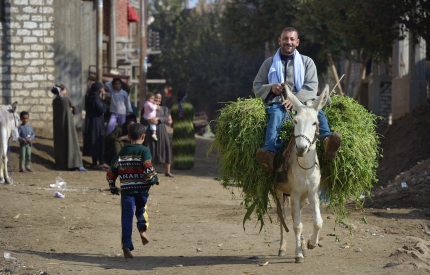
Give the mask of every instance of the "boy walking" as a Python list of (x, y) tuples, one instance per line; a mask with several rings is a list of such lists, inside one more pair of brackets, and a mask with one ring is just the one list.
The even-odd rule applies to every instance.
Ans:
[(20, 117), (22, 124), (18, 128), (19, 137), (18, 139), (20, 143), (20, 168), (19, 172), (33, 172), (30, 168), (31, 158), (31, 153), (32, 141), (34, 140), (35, 136), (33, 128), (29, 124), (29, 113), (25, 111), (20, 112)]
[[(143, 245), (146, 245), (149, 241), (146, 235), (146, 231), (148, 227), (148, 216), (145, 208), (147, 203), (150, 187), (155, 184), (159, 185), (157, 174), (151, 162), (152, 158), (149, 148), (142, 145), (145, 137), (145, 127), (141, 124), (135, 123), (130, 126), (128, 136), (132, 144), (124, 146), (116, 156), (112, 160), (110, 168), (108, 169), (106, 177), (112, 194), (118, 195), (121, 190), (121, 211), (122, 239), (122, 247), (125, 258), (133, 258), (131, 252), (134, 248), (131, 237), (132, 233), (133, 219), (134, 214), (137, 219), (137, 226)], [(120, 182), (120, 189), (116, 188), (115, 181), (119, 176)]]

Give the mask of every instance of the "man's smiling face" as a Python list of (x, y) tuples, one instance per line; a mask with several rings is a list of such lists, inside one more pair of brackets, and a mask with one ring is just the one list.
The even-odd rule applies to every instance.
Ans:
[(281, 54), (284, 55), (293, 55), (296, 48), (299, 44), (299, 41), (297, 32), (293, 31), (284, 31), (278, 39), (278, 43), (281, 48)]

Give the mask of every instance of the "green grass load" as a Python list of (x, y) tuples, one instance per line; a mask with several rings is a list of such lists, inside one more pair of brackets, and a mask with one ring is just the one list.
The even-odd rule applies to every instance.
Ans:
[[(225, 107), (221, 109), (216, 128), (216, 136), (209, 150), (217, 150), (220, 166), (220, 176), (217, 180), (235, 196), (233, 186), (239, 187), (241, 191), (242, 203), (247, 210), (243, 222), (245, 229), (245, 222), (251, 218), (251, 214), (255, 213), (261, 229), (270, 216), (266, 214), (271, 207), (270, 201), (276, 195), (277, 173), (267, 174), (262, 171), (255, 157), (256, 151), (263, 146), (265, 133), (268, 119), (263, 101), (257, 97), (249, 99), (239, 99), (235, 102), (228, 103)], [(321, 184), (324, 188), (324, 198), (329, 201), (328, 208), (333, 210), (337, 222), (341, 222), (348, 215), (344, 205), (352, 199), (361, 207), (363, 201), (359, 200), (360, 196), (370, 194), (373, 183), (377, 181), (376, 176), (377, 161), (380, 156), (379, 136), (376, 132), (376, 123), (379, 117), (368, 112), (365, 108), (349, 97), (334, 95), (331, 102), (323, 109), (326, 114), (332, 132), (339, 132), (342, 136), (342, 143), (336, 158), (330, 161), (323, 158), (323, 146), (318, 142), (319, 158), (323, 176)], [(285, 123), (284, 128), (285, 132), (281, 134), (282, 138), (292, 136), (292, 128)], [(279, 153), (274, 163), (282, 162), (282, 157)], [(288, 146), (286, 141), (283, 146)]]

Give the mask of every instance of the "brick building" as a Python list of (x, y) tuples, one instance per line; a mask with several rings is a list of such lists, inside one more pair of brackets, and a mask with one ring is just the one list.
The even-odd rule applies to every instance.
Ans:
[[(96, 13), (98, 1), (86, 0), (82, 1), (68, 0), (4, 0), (0, 2), (1, 68), (1, 84), (0, 93), (2, 105), (17, 101), (19, 111), (25, 110), (30, 113), (33, 127), (52, 129), (52, 104), (53, 96), (50, 91), (53, 85), (62, 83), (67, 87), (68, 95), (76, 106), (79, 114), (84, 106), (84, 97), (87, 87), (87, 81), (90, 65), (96, 65)], [(103, 0), (104, 26), (103, 35), (104, 65), (116, 67), (116, 58), (110, 58), (111, 48), (115, 57), (118, 44), (119, 50), (129, 43), (130, 31), (127, 15), (127, 0)], [(80, 127), (83, 121), (81, 115), (75, 115), (76, 126)], [(111, 36), (115, 36), (115, 46), (110, 43)], [(136, 6), (136, 1), (130, 1)]]

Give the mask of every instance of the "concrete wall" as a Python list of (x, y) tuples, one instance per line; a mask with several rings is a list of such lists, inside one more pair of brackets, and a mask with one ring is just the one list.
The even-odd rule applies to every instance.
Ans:
[[(0, 23), (1, 46), (0, 50), (2, 75), (0, 75), (1, 85), (0, 94), (2, 103), (7, 105), (17, 100), (19, 111), (25, 110), (29, 112), (33, 127), (52, 129), (52, 101), (54, 97), (50, 91), (54, 84), (63, 84), (67, 87), (68, 95), (79, 112), (83, 109), (89, 65), (96, 65), (96, 17), (95, 4), (90, 1), (50, 0), (5, 0), (5, 19)], [(81, 127), (83, 120), (79, 114), (74, 117), (77, 127)]]
[(393, 65), (392, 106), (392, 118), (396, 119), (401, 117), (408, 113), (416, 107), (427, 104), (427, 82), (425, 76), (426, 69), (425, 67), (426, 45), (424, 39), (420, 39), (418, 44), (414, 44), (412, 36), (404, 40), (396, 42), (393, 47)]
[(1, 50), (0, 48), (2, 73), (1, 76), (1, 88), (0, 93), (3, 104), (8, 104), (17, 100), (19, 111), (26, 110), (30, 113), (31, 122), (34, 127), (48, 127), (51, 120), (52, 122), (52, 109), (51, 104), (52, 100), (49, 96), (49, 91), (55, 79), (54, 73), (55, 69), (54, 59), (54, 39), (55, 35), (54, 22), (54, 0), (4, 0), (5, 8), (5, 16), (4, 21), (0, 23), (1, 33)]

